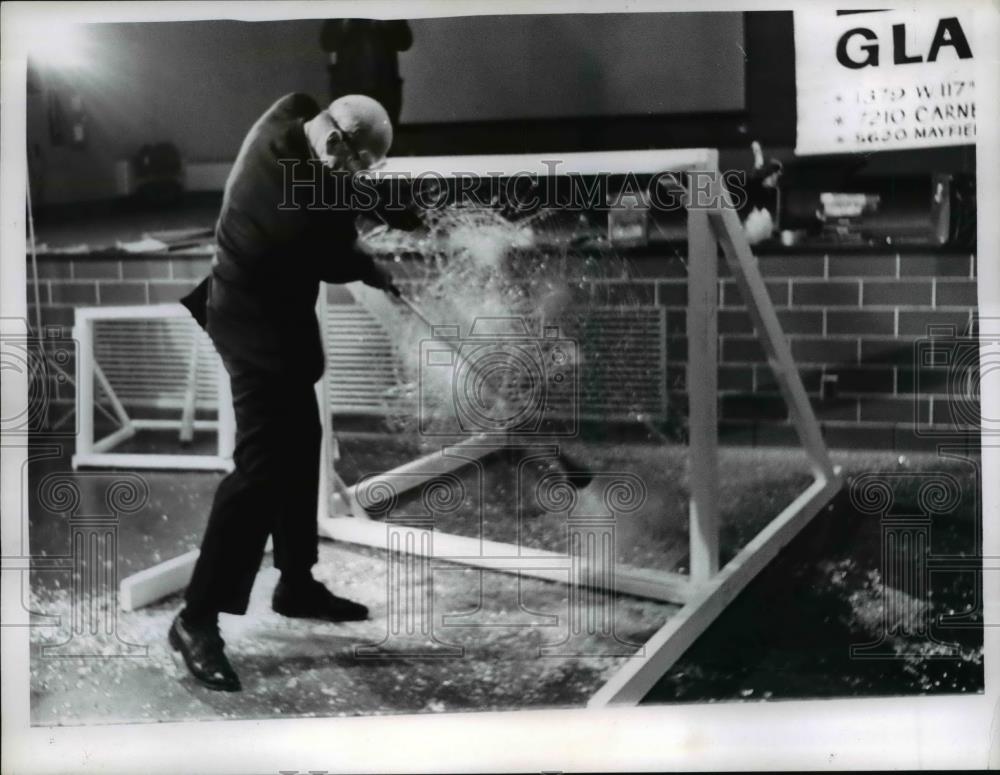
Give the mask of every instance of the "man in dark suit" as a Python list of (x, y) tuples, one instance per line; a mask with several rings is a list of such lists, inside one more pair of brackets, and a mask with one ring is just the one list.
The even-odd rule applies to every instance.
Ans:
[(408, 22), (404, 20), (354, 19), (330, 19), (323, 23), (320, 36), (321, 47), (330, 55), (329, 67), (331, 99), (335, 99), (347, 93), (365, 94), (377, 100), (386, 108), (394, 127), (398, 124), (402, 98), (402, 81), (399, 75), (398, 52), (409, 50), (413, 40)]
[(320, 187), (338, 174), (342, 179), (380, 164), (392, 143), (392, 126), (383, 107), (362, 94), (342, 97), (323, 110), (311, 97), (291, 93), (274, 103), (248, 132), (228, 179), (216, 230), (217, 250), (210, 277), (182, 301), (206, 328), (230, 376), (236, 421), (235, 469), (219, 484), (183, 609), (170, 627), (169, 642), (181, 654), (195, 679), (212, 689), (239, 691), (240, 679), (226, 657), (218, 628), (218, 613), (244, 614), (269, 534), (273, 536), (274, 564), (282, 573), (271, 604), (282, 615), (340, 621), (366, 619), (365, 606), (337, 597), (312, 577), (310, 568), (317, 560), (317, 507), (321, 427), (314, 386), (324, 371), (324, 358), (315, 308), (321, 281), (340, 283), (358, 281), (398, 294), (388, 274), (356, 244), (355, 213), (343, 206), (326, 206)]

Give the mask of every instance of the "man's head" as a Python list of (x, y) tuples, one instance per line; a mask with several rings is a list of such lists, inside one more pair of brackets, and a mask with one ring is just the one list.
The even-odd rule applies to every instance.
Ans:
[(353, 172), (375, 169), (382, 164), (393, 140), (393, 130), (387, 113), (378, 101), (363, 95), (347, 95), (332, 102), (326, 110), (322, 111), (306, 125), (308, 138), (317, 155), (328, 168), (335, 170)]

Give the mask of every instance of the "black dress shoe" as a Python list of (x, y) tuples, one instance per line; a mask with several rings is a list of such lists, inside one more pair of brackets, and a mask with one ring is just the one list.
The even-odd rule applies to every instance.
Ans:
[(240, 680), (224, 652), (224, 642), (221, 637), (216, 623), (197, 625), (186, 624), (179, 614), (174, 620), (169, 632), (168, 639), (172, 648), (181, 654), (189, 671), (198, 682), (212, 690), (233, 692), (242, 690)]
[(359, 621), (368, 619), (368, 610), (365, 606), (334, 595), (321, 583), (313, 579), (307, 581), (293, 584), (280, 580), (273, 594), (272, 605), (274, 611), (287, 617), (320, 619), (332, 622)]

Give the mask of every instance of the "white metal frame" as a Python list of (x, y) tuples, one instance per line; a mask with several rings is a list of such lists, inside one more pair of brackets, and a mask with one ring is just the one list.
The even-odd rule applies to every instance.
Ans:
[[(74, 469), (82, 467), (114, 467), (144, 469), (232, 471), (235, 425), (228, 375), (218, 360), (218, 420), (199, 420), (194, 418), (194, 390), (189, 390), (181, 416), (177, 419), (143, 419), (130, 417), (94, 357), (94, 322), (110, 320), (150, 320), (179, 318), (191, 320), (190, 313), (182, 304), (170, 304), (76, 308), (73, 335), (79, 346), (77, 397), (79, 426), (72, 463)], [(142, 429), (177, 429), (182, 440), (190, 437), (194, 430), (217, 430), (218, 441), (216, 455), (115, 453), (110, 450)], [(94, 384), (95, 378), (99, 381), (111, 404), (120, 427), (101, 439), (94, 439), (93, 411), (97, 405)], [(193, 378), (197, 352), (193, 352), (188, 374)]]
[[(381, 174), (417, 176), (421, 173), (495, 175), (573, 173), (614, 173), (701, 172), (712, 182), (708, 201), (688, 209), (688, 351), (690, 502), (689, 574), (615, 566), (611, 584), (615, 591), (678, 604), (683, 607), (647, 643), (639, 656), (630, 659), (589, 702), (590, 707), (637, 703), (752, 578), (813, 518), (841, 487), (840, 471), (832, 465), (816, 418), (738, 216), (731, 206), (719, 173), (717, 150), (712, 149), (560, 154), (558, 167), (538, 156), (415, 157), (391, 159)], [(721, 248), (746, 304), (807, 457), (814, 481), (722, 569), (719, 564), (717, 375), (718, 371), (718, 252)], [(539, 578), (567, 582), (568, 556), (434, 531), (430, 551), (435, 559)], [(386, 525), (368, 520), (362, 512), (353, 517), (331, 517), (328, 490), (320, 494), (320, 532), (330, 538), (375, 547), (386, 548)], [(443, 472), (438, 465), (450, 457), (444, 452), (424, 458), (427, 481)], [(468, 462), (457, 456), (455, 468)], [(516, 568), (509, 562), (513, 553), (517, 556)]]
[[(637, 704), (695, 640), (768, 562), (805, 526), (842, 487), (840, 471), (833, 466), (819, 426), (757, 264), (735, 210), (729, 205), (716, 160), (707, 171), (715, 176), (709, 208), (688, 210), (689, 242), (688, 272), (690, 285), (688, 314), (691, 471), (691, 581), (695, 594), (646, 644), (642, 657), (629, 659), (589, 701), (589, 707)], [(807, 457), (815, 480), (720, 570), (718, 552), (718, 431), (716, 414), (717, 336), (717, 300), (716, 261), (720, 246), (739, 287)]]
[[(675, 150), (560, 155), (561, 172), (588, 173), (698, 171), (710, 176), (715, 197), (706, 208), (688, 208), (688, 351), (690, 491), (690, 575), (616, 566), (610, 582), (615, 591), (680, 604), (682, 608), (590, 699), (589, 707), (637, 704), (676, 661), (762, 568), (806, 525), (841, 488), (840, 470), (832, 465), (816, 419), (757, 264), (734, 209), (726, 201), (715, 149)], [(764, 347), (813, 474), (813, 482), (723, 567), (719, 565), (717, 379), (718, 252), (721, 247)], [(319, 533), (333, 539), (386, 549), (386, 527), (353, 507), (355, 488), (347, 488), (333, 469), (336, 457), (327, 381), (334, 376), (326, 374), (317, 387), (323, 420), (323, 435)], [(565, 582), (568, 559), (565, 555), (436, 532), (428, 552), (438, 560)], [(522, 172), (554, 173), (538, 155), (392, 159), (382, 173), (417, 175), (421, 172), (507, 175)], [(179, 590), (187, 581), (197, 553), (191, 553), (122, 581), (122, 600), (131, 606), (143, 605)], [(493, 448), (482, 439), (469, 441), (464, 454), (435, 453), (386, 474), (418, 474), (409, 481), (426, 481), (489, 454)], [(333, 516), (331, 504), (336, 502), (348, 516)], [(322, 294), (318, 314), (325, 315)], [(91, 339), (80, 335), (81, 346)], [(508, 560), (516, 554), (515, 569)]]

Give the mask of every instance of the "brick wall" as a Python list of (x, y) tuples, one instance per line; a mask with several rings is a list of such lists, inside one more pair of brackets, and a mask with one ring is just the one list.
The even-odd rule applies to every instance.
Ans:
[[(928, 326), (950, 326), (960, 335), (968, 331), (976, 313), (976, 261), (970, 253), (890, 252), (828, 254), (799, 252), (760, 255), (760, 266), (806, 386), (831, 446), (911, 449), (933, 443), (913, 433), (913, 421), (945, 427), (952, 422), (947, 368), (915, 370), (914, 347), (928, 336)], [(207, 256), (84, 256), (50, 255), (39, 257), (39, 292), (44, 326), (61, 326), (68, 337), (75, 306), (175, 302), (209, 271)], [(795, 439), (787, 414), (739, 293), (724, 262), (719, 262), (720, 412), (723, 438), (738, 443), (779, 443)], [(686, 271), (682, 255), (635, 256), (622, 276), (597, 280), (581, 290), (584, 300), (607, 304), (623, 298), (666, 307), (668, 379), (671, 404), (682, 412), (686, 398)], [(34, 321), (34, 286), (28, 282), (29, 316)], [(73, 398), (65, 384), (57, 395), (62, 402)], [(331, 287), (331, 301), (343, 300), (343, 293)]]
[[(960, 336), (969, 332), (976, 315), (976, 264), (974, 255), (942, 253), (788, 254), (760, 255), (759, 265), (808, 393), (831, 446), (910, 449), (931, 446), (941, 439), (914, 435), (913, 424), (937, 425), (939, 432), (955, 428), (949, 411), (953, 402), (946, 368), (923, 368), (919, 382), (915, 365), (916, 347), (932, 334), (953, 330)], [(719, 267), (719, 411), (724, 439), (754, 443), (792, 441), (796, 436), (787, 421), (787, 412), (734, 280), (723, 260)], [(655, 286), (656, 302), (667, 307), (669, 380), (673, 404), (683, 406), (686, 399), (685, 371), (686, 273), (680, 256), (666, 261), (643, 259), (630, 282)], [(939, 349), (951, 343), (936, 336)]]
[[(159, 256), (134, 256), (49, 254), (38, 256), (38, 299), (41, 305), (41, 319), (47, 336), (71, 337), (75, 307), (143, 304), (176, 302), (209, 272), (210, 258), (202, 256), (179, 256), (170, 258)], [(51, 391), (58, 403), (71, 403), (75, 398), (72, 385), (56, 379)], [(29, 265), (27, 294), (29, 322), (33, 325), (35, 320), (35, 289)]]

